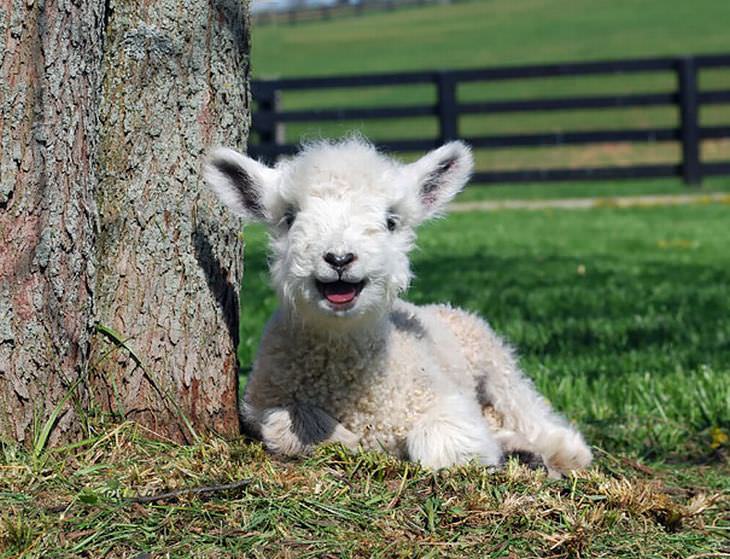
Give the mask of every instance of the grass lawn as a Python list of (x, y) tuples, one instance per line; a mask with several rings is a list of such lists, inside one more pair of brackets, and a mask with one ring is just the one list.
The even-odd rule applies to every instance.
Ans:
[[(471, 466), (434, 473), (374, 453), (350, 454), (337, 447), (322, 448), (309, 459), (290, 463), (270, 458), (258, 445), (210, 440), (186, 447), (154, 442), (131, 424), (123, 424), (73, 451), (58, 451), (35, 461), (6, 448), (0, 454), (0, 557), (67, 558), (288, 558), (292, 557), (473, 558), (562, 558), (575, 557), (656, 558), (723, 557), (728, 529), (727, 473), (712, 465), (680, 470), (645, 464), (599, 452), (599, 466), (566, 480), (546, 480), (544, 473), (510, 462), (496, 474)], [(140, 504), (138, 494), (155, 495), (171, 489), (180, 491), (176, 496)], [(206, 488), (207, 493), (185, 494), (183, 488)]]
[[(257, 443), (206, 439), (187, 447), (153, 439), (136, 425), (102, 426), (80, 445), (33, 456), (12, 446), (0, 444), (0, 557), (283, 557), (556, 557), (718, 558), (729, 552), (730, 468), (727, 461), (730, 399), (730, 206), (718, 204), (692, 207), (454, 214), (423, 229), (413, 263), (417, 276), (408, 298), (417, 302), (449, 301), (480, 313), (519, 348), (523, 367), (552, 402), (582, 429), (595, 450), (596, 467), (568, 479), (552, 480), (513, 461), (495, 474), (473, 466), (432, 473), (376, 453), (351, 454), (338, 447), (325, 447), (308, 459), (287, 461), (267, 456)], [(246, 229), (247, 252), (243, 294), (241, 362), (248, 365), (265, 318), (275, 306), (265, 273), (264, 231), (254, 226)], [(151, 502), (140, 502), (139, 495), (158, 496)], [(162, 499), (159, 493), (183, 490)]]
[[(702, 0), (668, 5), (666, 0), (483, 0), (381, 13), (324, 22), (256, 27), (253, 32), (252, 69), (256, 78), (348, 74), (506, 65), (723, 52), (730, 50), (727, 32), (730, 4), (725, 0)], [(579, 110), (469, 115), (460, 119), (460, 135), (475, 136), (603, 129), (677, 127), (678, 111), (672, 107), (633, 108), (585, 111)], [(678, 162), (681, 147), (675, 142), (639, 144), (601, 144), (552, 148), (476, 149), (477, 168), (483, 170), (619, 165)], [(646, 74), (479, 82), (460, 85), (456, 94), (461, 102), (488, 100), (676, 91), (676, 78), (670, 73)], [(284, 109), (435, 103), (435, 87), (423, 86), (350, 88), (282, 93), (281, 103)], [(287, 141), (295, 142), (302, 138), (334, 137), (355, 129), (374, 139), (436, 137), (436, 118), (423, 118), (290, 124), (285, 127)], [(730, 68), (700, 72), (701, 89), (730, 89)], [(699, 117), (703, 126), (729, 125), (730, 105), (705, 106)], [(730, 160), (730, 141), (703, 141), (702, 156), (705, 161)], [(647, 181), (665, 188), (662, 192), (670, 192), (679, 181)], [(471, 195), (490, 198), (492, 190), (478, 190)], [(593, 196), (590, 185), (576, 190)], [(599, 187), (606, 191), (617, 183), (611, 182)], [(515, 197), (527, 190), (516, 188)]]
[(700, 189), (687, 187), (680, 179), (652, 179), (642, 180), (577, 182), (563, 183), (536, 183), (485, 185), (473, 185), (458, 195), (457, 201), (462, 202), (497, 200), (543, 200), (573, 198), (617, 197), (647, 195), (679, 195), (730, 192), (730, 179), (723, 177), (706, 179)]
[(663, 0), (479, 0), (390, 12), (377, 13), (326, 22), (254, 27), (252, 41), (252, 66), (255, 77), (270, 77), (357, 73), (553, 62), (728, 51), (727, 22), (730, 18), (730, 4), (722, 0), (700, 0), (669, 5)]

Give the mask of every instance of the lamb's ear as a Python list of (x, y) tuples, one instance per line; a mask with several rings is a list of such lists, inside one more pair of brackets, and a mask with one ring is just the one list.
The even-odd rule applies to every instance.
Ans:
[(216, 148), (209, 156), (205, 164), (204, 173), (205, 180), (223, 203), (235, 214), (245, 219), (253, 221), (262, 221), (267, 219), (266, 198), (272, 195), (278, 175), (278, 171), (256, 161), (229, 148)]
[(416, 184), (416, 190), (422, 211), (421, 219), (427, 219), (440, 213), (445, 206), (465, 185), (468, 181), (473, 168), (473, 159), (470, 148), (462, 142), (454, 141), (432, 151), (415, 162), (405, 167), (407, 171)]

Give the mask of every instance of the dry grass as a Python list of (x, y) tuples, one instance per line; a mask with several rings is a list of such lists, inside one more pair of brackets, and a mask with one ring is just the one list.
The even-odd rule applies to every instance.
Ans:
[[(100, 433), (78, 448), (56, 450), (37, 458), (9, 445), (2, 448), (0, 466), (0, 557), (521, 557), (676, 557), (723, 552), (729, 514), (727, 461), (675, 471), (668, 466), (651, 466), (598, 451), (598, 463), (593, 469), (557, 482), (512, 460), (496, 473), (472, 466), (434, 473), (377, 453), (350, 453), (337, 446), (323, 448), (305, 461), (284, 461), (265, 454), (259, 444), (210, 438), (191, 447), (157, 441), (137, 425), (125, 423)], [(183, 491), (142, 505), (135, 499), (179, 489), (210, 488), (196, 494)], [(218, 486), (243, 481), (235, 490), (225, 490)]]

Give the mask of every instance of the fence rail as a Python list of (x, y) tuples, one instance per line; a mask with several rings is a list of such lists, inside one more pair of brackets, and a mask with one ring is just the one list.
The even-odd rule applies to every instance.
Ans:
[[(433, 138), (374, 141), (381, 148), (389, 151), (404, 152), (427, 150), (459, 137), (476, 148), (503, 148), (581, 145), (602, 143), (681, 142), (682, 160), (674, 164), (643, 164), (607, 167), (509, 170), (499, 171), (476, 170), (473, 183), (488, 183), (652, 178), (680, 176), (688, 185), (699, 185), (703, 177), (730, 174), (730, 161), (702, 163), (699, 146), (703, 140), (730, 139), (730, 126), (700, 126), (699, 111), (704, 106), (730, 104), (730, 89), (700, 91), (698, 81), (699, 70), (722, 68), (730, 69), (730, 54), (677, 57), (486, 68), (475, 69), (264, 80), (253, 80), (252, 91), (259, 108), (254, 112), (252, 126), (259, 142), (250, 146), (249, 153), (268, 160), (297, 151), (297, 145), (282, 141), (281, 126), (286, 123), (430, 117), (437, 119), (439, 134)], [(468, 136), (459, 134), (459, 119), (464, 115), (579, 110), (593, 110), (674, 105), (679, 111), (678, 125), (673, 127), (621, 129)], [(677, 89), (664, 92), (554, 97), (520, 100), (509, 99), (478, 102), (459, 102), (458, 86), (466, 83), (560, 77), (635, 74), (641, 73), (674, 73)], [(280, 110), (280, 92), (422, 84), (434, 85), (436, 92), (436, 103), (400, 106), (325, 108), (298, 110)]]

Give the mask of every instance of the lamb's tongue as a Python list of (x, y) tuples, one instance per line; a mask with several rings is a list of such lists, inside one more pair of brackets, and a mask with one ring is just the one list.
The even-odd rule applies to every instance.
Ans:
[(324, 294), (328, 301), (335, 304), (343, 304), (352, 301), (356, 295), (356, 289), (355, 285), (341, 281), (338, 281), (324, 285)]

